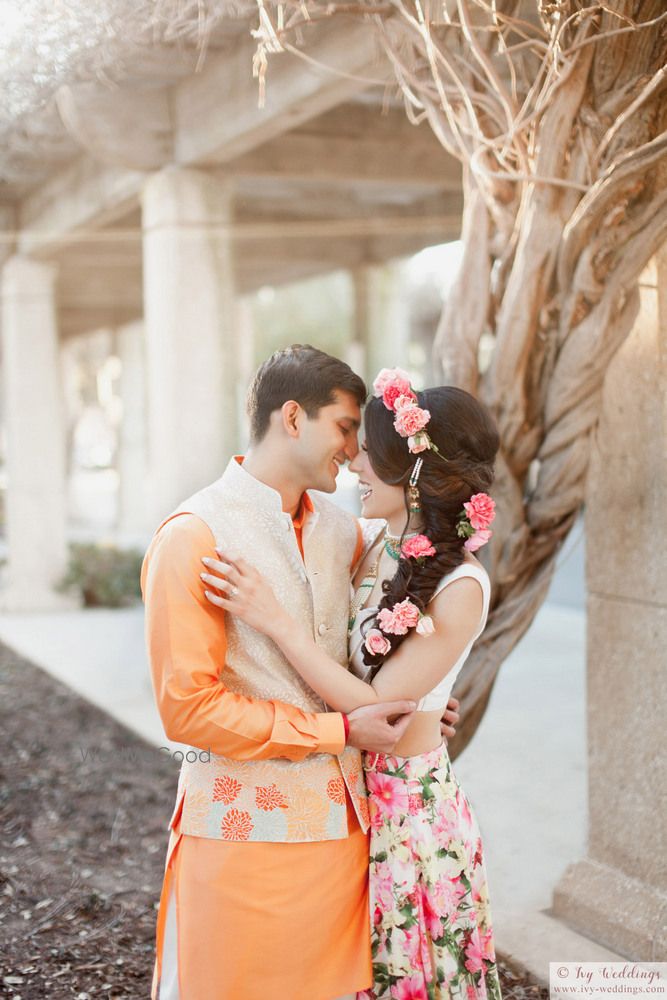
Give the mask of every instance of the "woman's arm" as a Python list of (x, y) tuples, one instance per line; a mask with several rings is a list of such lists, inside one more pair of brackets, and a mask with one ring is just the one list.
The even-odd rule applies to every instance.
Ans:
[(307, 629), (282, 607), (265, 578), (261, 574), (242, 559), (234, 560), (225, 557), (227, 562), (203, 559), (208, 569), (224, 575), (224, 579), (210, 572), (201, 574), (205, 584), (213, 586), (225, 596), (219, 596), (206, 589), (205, 594), (208, 601), (239, 617), (247, 624), (270, 637), (279, 647), (285, 656), (307, 683), (336, 711), (349, 712), (360, 706), (376, 704), (381, 701), (372, 687), (356, 677), (320, 649)]
[(202, 578), (226, 596), (206, 592), (207, 599), (273, 639), (303, 679), (336, 711), (348, 712), (360, 706), (402, 698), (417, 700), (434, 688), (456, 663), (478, 624), (482, 613), (483, 597), (481, 585), (474, 578), (464, 577), (452, 582), (433, 600), (429, 609), (435, 625), (435, 634), (424, 637), (413, 631), (379, 671), (370, 685), (356, 677), (323, 652), (300, 622), (295, 621), (280, 605), (268, 584), (261, 574), (242, 560), (222, 562), (206, 560), (208, 568), (225, 575), (226, 580), (207, 572)]

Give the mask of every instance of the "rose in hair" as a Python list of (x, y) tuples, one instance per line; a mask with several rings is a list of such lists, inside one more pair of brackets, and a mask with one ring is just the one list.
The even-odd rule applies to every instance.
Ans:
[(435, 633), (435, 627), (432, 617), (424, 614), (420, 619), (416, 626), (416, 632), (422, 636), (429, 636)]
[(403, 557), (407, 559), (411, 558), (418, 559), (425, 557), (434, 556), (436, 552), (428, 537), (422, 534), (420, 534), (408, 540), (401, 546), (401, 553)]
[(424, 428), (429, 421), (431, 416), (429, 411), (421, 408), (413, 403), (401, 407), (397, 410), (394, 422), (394, 426), (397, 432), (403, 437), (407, 438), (414, 436)]
[(470, 522), (475, 531), (487, 529), (494, 519), (495, 515), (495, 501), (485, 493), (477, 493), (472, 496), (468, 502), (464, 503), (464, 508)]
[(365, 638), (364, 645), (367, 651), (372, 655), (385, 655), (391, 650), (391, 645), (388, 639), (382, 633), (379, 629), (370, 629)]
[(415, 627), (419, 620), (420, 614), (419, 609), (407, 598), (394, 605), (392, 609), (384, 608), (379, 612), (377, 617), (380, 628), (387, 634), (402, 635), (406, 634), (409, 628)]
[(492, 531), (485, 529), (479, 529), (470, 537), (464, 542), (464, 548), (471, 552), (477, 551), (482, 546), (487, 543), (492, 535)]
[(408, 437), (408, 448), (411, 453), (416, 454), (428, 450), (431, 446), (430, 436), (425, 431), (420, 431), (416, 435)]

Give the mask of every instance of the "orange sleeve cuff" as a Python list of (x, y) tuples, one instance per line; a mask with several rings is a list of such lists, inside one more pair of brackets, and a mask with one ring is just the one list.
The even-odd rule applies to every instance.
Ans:
[(356, 524), (357, 541), (356, 542), (355, 549), (350, 567), (351, 574), (357, 566), (363, 551), (364, 545), (364, 540), (363, 535), (359, 521), (357, 519)]
[(319, 737), (317, 751), (323, 753), (338, 754), (342, 752), (345, 747), (345, 731), (342, 714), (337, 712), (331, 712), (329, 713), (316, 713), (315, 717), (318, 723)]

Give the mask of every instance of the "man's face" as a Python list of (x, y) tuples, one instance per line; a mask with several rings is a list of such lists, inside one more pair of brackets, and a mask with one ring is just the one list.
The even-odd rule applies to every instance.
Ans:
[(300, 422), (300, 433), (297, 443), (298, 461), (309, 488), (329, 493), (335, 492), (337, 474), (341, 465), (355, 457), (358, 451), (358, 432), (361, 420), (360, 406), (354, 396), (345, 391), (336, 391), (334, 402), (321, 408), (315, 417), (310, 418), (304, 413)]

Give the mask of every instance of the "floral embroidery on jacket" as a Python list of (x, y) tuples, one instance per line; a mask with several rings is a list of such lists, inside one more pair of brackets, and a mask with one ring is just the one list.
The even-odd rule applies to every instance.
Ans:
[(213, 801), (221, 801), (226, 804), (229, 804), (237, 798), (242, 788), (242, 784), (235, 779), (227, 775), (215, 778), (213, 792)]
[(345, 802), (345, 784), (342, 777), (330, 779), (327, 785), (327, 793), (329, 798), (334, 802), (343, 805)]
[(222, 839), (237, 841), (244, 841), (249, 840), (253, 827), (252, 819), (249, 813), (232, 808), (224, 816), (221, 823)]
[(326, 799), (315, 789), (304, 787), (296, 791), (290, 798), (290, 806), (286, 813), (288, 836), (295, 839), (305, 839), (309, 837), (323, 837), (326, 831), (326, 823), (328, 812), (328, 804)]
[(284, 809), (288, 808), (288, 803), (286, 797), (280, 792), (274, 783), (266, 787), (257, 787), (255, 791), (255, 798), (257, 807), (264, 811), (271, 811), (277, 808)]

